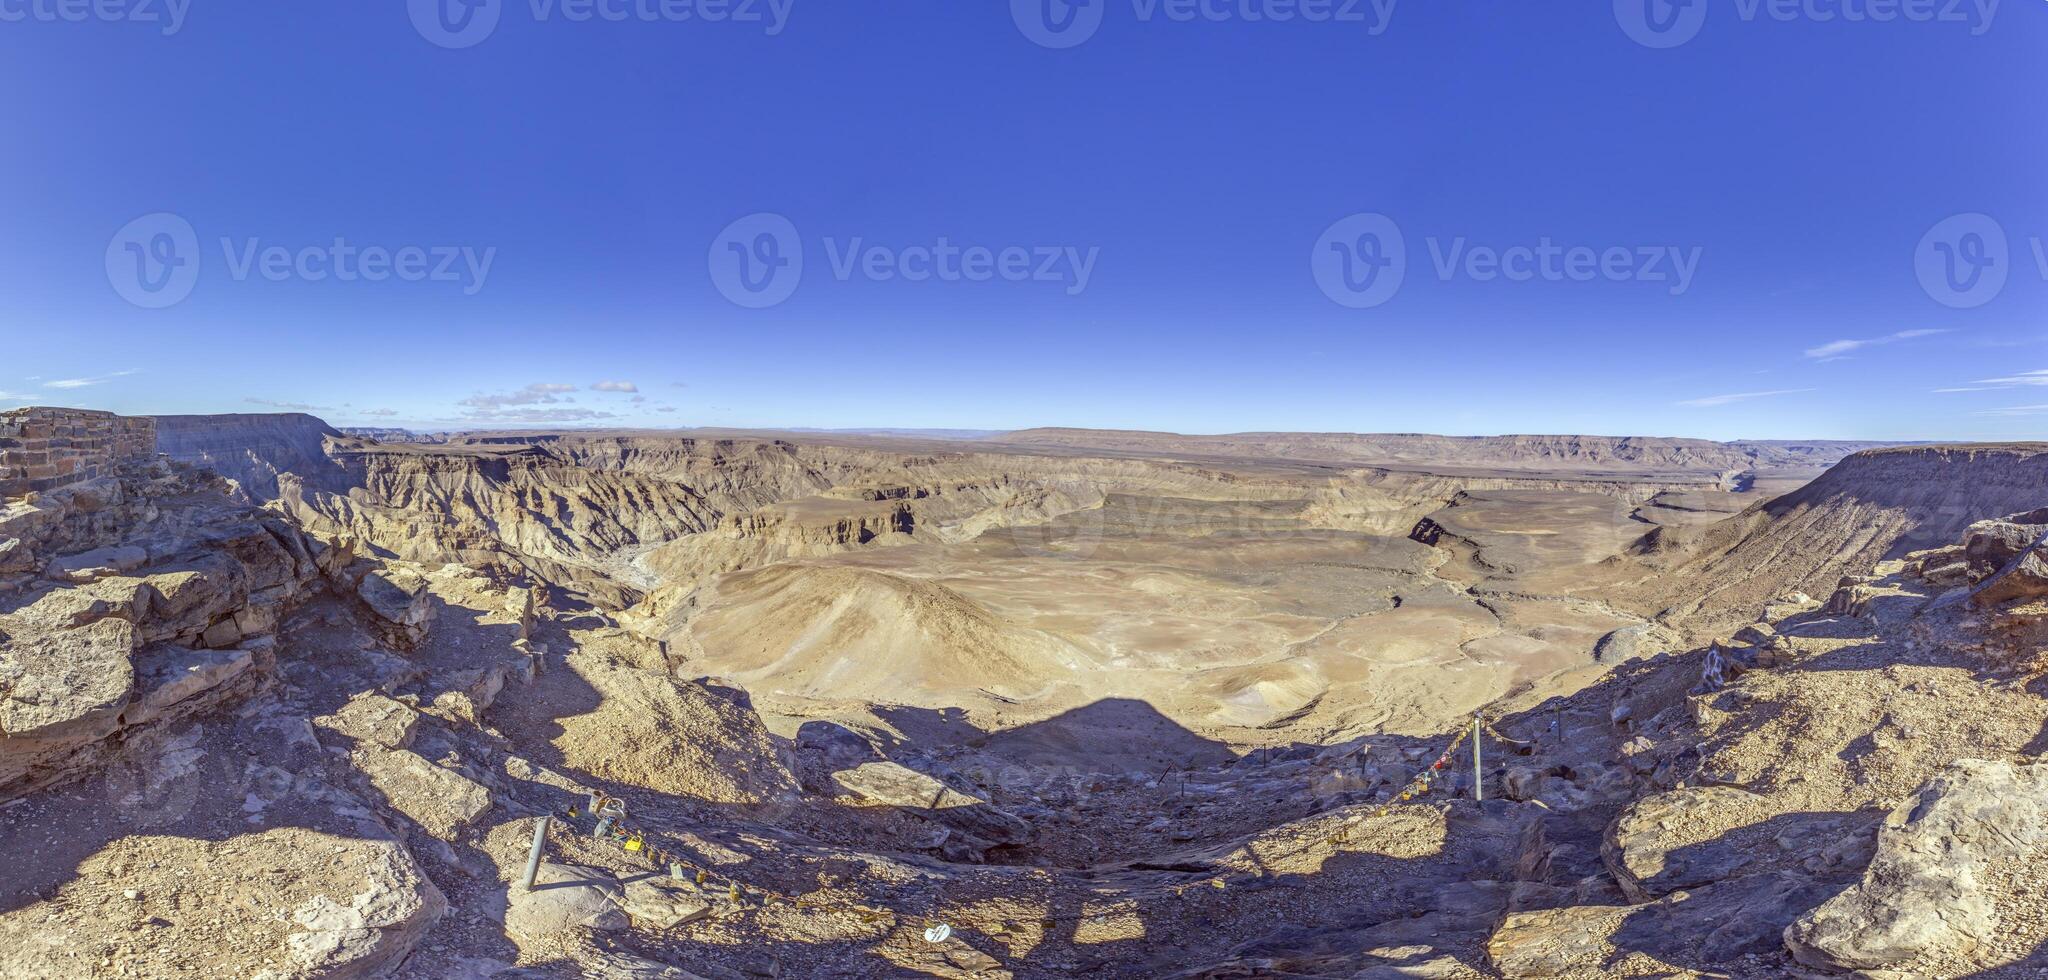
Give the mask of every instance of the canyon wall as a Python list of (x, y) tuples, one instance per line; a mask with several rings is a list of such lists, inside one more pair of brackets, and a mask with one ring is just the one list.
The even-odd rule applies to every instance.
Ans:
[(237, 482), (251, 499), (259, 501), (278, 497), (278, 474), (288, 471), (308, 480), (327, 481), (335, 470), (325, 451), (326, 438), (341, 438), (341, 433), (314, 416), (295, 413), (274, 414), (168, 415), (155, 417), (156, 449), (177, 461), (207, 468)]
[(1687, 557), (1657, 587), (1683, 618), (1699, 619), (1707, 628), (1723, 618), (1744, 618), (1781, 593), (1797, 590), (1821, 597), (1831, 593), (1843, 569), (1862, 569), (1878, 561), (1954, 541), (1970, 523), (2038, 507), (2048, 483), (2048, 442), (1911, 446), (1864, 451), (1850, 456), (1807, 485), (1751, 507), (1729, 519), (1696, 531), (1652, 535), (1652, 543)]

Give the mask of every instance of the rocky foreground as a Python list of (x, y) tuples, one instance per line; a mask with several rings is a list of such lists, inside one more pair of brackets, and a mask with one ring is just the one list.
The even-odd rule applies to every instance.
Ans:
[[(8, 500), (0, 514), (0, 916), (0, 975), (28, 977), (1054, 977), (2033, 977), (2048, 971), (2048, 512), (1951, 516), (1946, 541), (1918, 541), (1935, 518), (1834, 482), (1777, 512), (1749, 511), (1658, 558), (1680, 584), (1767, 539), (1770, 524), (1850, 534), (1853, 513), (1886, 514), (1849, 548), (1783, 541), (1769, 588), (1742, 623), (1699, 637), (1685, 602), (1598, 637), (1600, 675), (1561, 694), (1527, 683), (1486, 704), (1482, 803), (1457, 729), (1398, 733), (1379, 727), (1249, 751), (1195, 736), (1146, 703), (1106, 697), (1046, 723), (989, 732), (944, 709), (868, 704), (878, 725), (833, 712), (766, 719), (749, 694), (698, 674), (688, 646), (659, 639), (660, 614), (609, 609), (544, 577), (548, 563), (449, 560), (433, 550), (473, 541), (479, 558), (551, 547), (453, 503), (411, 552), (388, 530), (437, 466), (527, 468), (565, 486), (561, 456), (471, 448), (374, 464), (402, 477), (371, 493), (314, 489), (326, 476), (267, 466), (279, 495), (262, 507), (247, 486), (131, 449), (104, 454), (102, 469)], [(1494, 607), (1546, 555), (1491, 545), (1492, 519), (1475, 502), (1414, 550)], [(2039, 452), (2021, 449), (1979, 474), (1966, 457), (1927, 477), (1929, 513), (2005, 479)], [(648, 520), (693, 520), (716, 534), (715, 496), (676, 494)], [(778, 449), (745, 449), (794, 484), (817, 478)], [(550, 817), (537, 889), (520, 884), (536, 825)], [(1821, 553), (1846, 556), (1813, 597), (1784, 586), (1818, 576)], [(558, 554), (578, 585), (604, 570), (574, 548)], [(600, 838), (592, 797), (620, 801), (625, 817)], [(948, 600), (912, 590), (888, 599), (926, 612)], [(612, 534), (612, 511), (563, 535)], [(1713, 608), (1715, 629), (1742, 600), (1730, 589)], [(1583, 567), (1634, 580), (1652, 566)], [(723, 473), (711, 448), (687, 465)], [(351, 464), (324, 446), (317, 467)], [(1174, 522), (1215, 513), (1176, 506)]]

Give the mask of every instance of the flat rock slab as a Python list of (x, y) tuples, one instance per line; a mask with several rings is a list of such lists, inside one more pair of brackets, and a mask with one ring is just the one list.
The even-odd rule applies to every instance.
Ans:
[(845, 771), (833, 773), (831, 778), (840, 788), (870, 804), (898, 807), (949, 825), (995, 843), (1010, 843), (1028, 839), (1033, 831), (1030, 824), (978, 797), (959, 792), (936, 778), (892, 762), (868, 762)]
[(147, 552), (136, 546), (116, 546), (58, 558), (49, 563), (45, 571), (46, 576), (62, 581), (89, 582), (131, 571), (146, 564), (149, 560)]
[(621, 906), (624, 888), (609, 873), (581, 866), (542, 863), (532, 890), (525, 889), (518, 882), (512, 883), (505, 923), (508, 934), (516, 938), (531, 941), (580, 930), (606, 931), (625, 929), (631, 924)]
[(50, 633), (0, 637), (0, 735), (17, 738), (93, 740), (113, 731), (133, 692), (133, 657), (136, 635), (135, 626), (118, 619), (106, 619), (81, 628)]
[(445, 842), (455, 840), (491, 806), (491, 796), (484, 787), (453, 770), (436, 764), (411, 751), (367, 745), (350, 754), (352, 761), (393, 808), (415, 822), (426, 833)]
[(254, 661), (253, 651), (245, 649), (221, 650), (195, 650), (172, 646), (159, 646), (146, 650), (136, 658), (137, 695), (123, 717), (127, 724), (139, 724), (156, 719), (175, 706), (221, 687), (247, 671)]
[(377, 693), (364, 693), (357, 695), (335, 712), (312, 720), (314, 725), (360, 744), (392, 749), (410, 748), (419, 720), (419, 712), (407, 704)]
[(1603, 857), (1625, 891), (1636, 901), (1647, 901), (1678, 889), (1695, 887), (1730, 878), (1758, 857), (1725, 838), (1729, 830), (1749, 823), (1750, 815), (1768, 809), (1764, 797), (1733, 787), (1706, 786), (1680, 789), (1647, 797), (1630, 806), (1610, 826), (1603, 843)]

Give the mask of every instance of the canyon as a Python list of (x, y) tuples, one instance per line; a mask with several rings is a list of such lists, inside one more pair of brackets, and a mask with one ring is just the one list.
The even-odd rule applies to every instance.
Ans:
[[(19, 867), (0, 887), (0, 971), (8, 975), (479, 976), (1781, 977), (2022, 977), (2048, 970), (2047, 600), (2048, 444), (1911, 445), (1616, 437), (1153, 433), (1046, 428), (987, 434), (723, 431), (342, 431), (302, 414), (126, 418), (76, 409), (0, 412), (0, 847)], [(538, 822), (545, 857), (536, 889), (520, 882)], [(596, 829), (607, 800), (625, 816)]]

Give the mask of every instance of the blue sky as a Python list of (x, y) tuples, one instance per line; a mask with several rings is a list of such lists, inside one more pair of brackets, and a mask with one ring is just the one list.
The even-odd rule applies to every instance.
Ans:
[[(440, 20), (431, 0), (338, 4), (109, 0), (110, 21), (58, 0), (0, 0), (0, 175), (0, 404), (67, 404), (137, 413), (261, 411), (303, 405), (336, 423), (453, 427), (530, 424), (1008, 427), (1063, 425), (1167, 429), (1638, 433), (1713, 437), (2030, 438), (2048, 432), (2048, 286), (2037, 251), (2048, 232), (2047, 129), (2036, 122), (2048, 5), (1935, 2), (1880, 23), (1868, 1), (1694, 0), (1694, 7), (1401, 0), (1141, 0), (847, 3), (818, 0), (502, 0)], [(1639, 43), (1645, 11), (1680, 25), (1672, 32)]]

